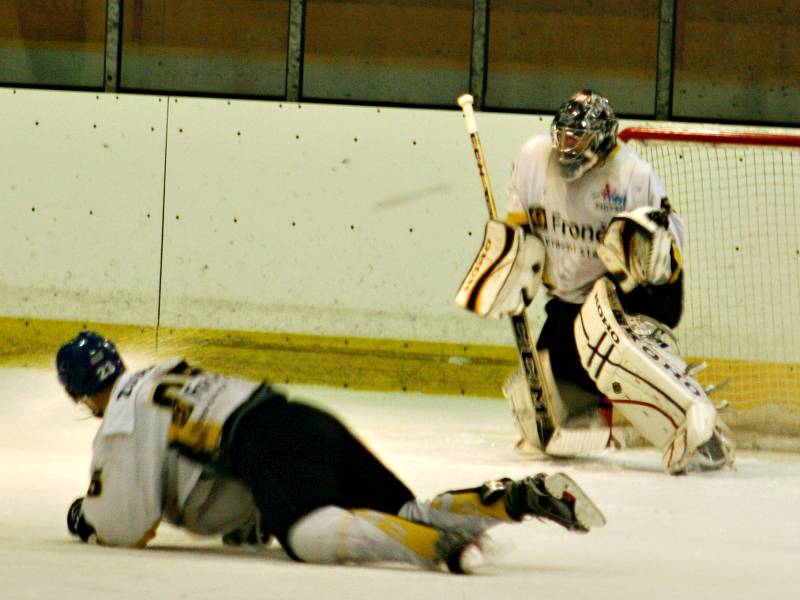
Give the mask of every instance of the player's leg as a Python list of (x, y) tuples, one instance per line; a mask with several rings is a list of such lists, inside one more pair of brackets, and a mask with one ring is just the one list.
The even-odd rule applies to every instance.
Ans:
[(552, 299), (545, 306), (547, 317), (537, 340), (537, 350), (547, 350), (553, 377), (558, 381), (568, 381), (586, 391), (597, 395), (599, 404), (601, 397), (594, 382), (588, 375), (582, 365), (573, 335), (567, 334), (573, 330), (575, 320), (579, 313), (582, 305), (567, 302), (557, 299)]
[(515, 481), (508, 478), (487, 482), (478, 487), (447, 491), (428, 501), (412, 500), (399, 511), (401, 516), (440, 528), (462, 530), (478, 534), (497, 524), (519, 522), (529, 518), (535, 518), (552, 521), (572, 531), (585, 532), (605, 524), (605, 519), (601, 512), (574, 480), (562, 473), (549, 475), (542, 473)]
[(617, 287), (617, 293), (621, 304), (626, 314), (641, 314), (652, 318), (670, 328), (676, 327), (680, 320), (683, 309), (683, 276), (682, 272), (674, 282), (658, 286), (648, 285), (639, 285), (630, 292), (622, 294)]
[(413, 496), (410, 490), (373, 455), (332, 415), (304, 403), (290, 402), (259, 405), (248, 412), (238, 421), (228, 454), (232, 472), (249, 486), (267, 528), (284, 544), (288, 528), (303, 516), (323, 506), (334, 505), (346, 508), (366, 508), (394, 514)]
[(443, 530), (379, 511), (364, 509), (345, 509), (335, 506), (324, 506), (300, 518), (288, 531), (286, 547), (295, 558), (306, 562), (336, 564), (346, 563), (363, 564), (386, 562), (401, 562), (427, 569), (439, 569), (446, 568), (455, 573), (469, 573), (482, 562), (481, 537), (461, 531)]
[[(541, 385), (548, 390), (544, 396), (554, 427), (554, 432), (543, 449), (548, 455), (563, 456), (584, 455), (605, 448), (614, 442), (611, 424), (611, 411), (604, 398), (581, 365), (574, 337), (564, 333), (573, 331), (574, 321), (582, 306), (553, 298), (546, 306), (547, 318), (538, 339), (537, 350), (539, 357)], [(512, 413), (523, 440), (536, 447), (538, 439), (529, 434), (533, 413), (523, 373), (518, 368), (502, 388), (512, 407)], [(525, 448), (520, 442), (517, 448)]]
[(630, 319), (624, 312), (610, 280), (602, 279), (597, 282), (583, 306), (574, 326), (575, 337), (582, 364), (597, 386), (645, 439), (662, 450), (665, 469), (673, 474), (685, 471), (692, 461), (704, 468), (719, 468), (734, 461), (734, 447), (714, 407), (684, 361), (660, 341), (636, 332)]

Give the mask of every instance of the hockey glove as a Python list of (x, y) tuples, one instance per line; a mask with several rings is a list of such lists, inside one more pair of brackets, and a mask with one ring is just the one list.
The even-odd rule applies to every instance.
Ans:
[(617, 215), (610, 223), (602, 243), (597, 249), (598, 256), (626, 293), (631, 291), (638, 285), (659, 285), (674, 282), (680, 273), (681, 261), (680, 251), (673, 235), (668, 228), (669, 205), (667, 203), (664, 208), (642, 207)]
[(70, 533), (78, 537), (84, 542), (93, 542), (95, 539), (95, 530), (86, 520), (82, 513), (82, 509), (83, 497), (78, 497), (71, 505), (68, 511), (67, 518), (67, 525)]
[(483, 244), (455, 297), (455, 302), (458, 306), (482, 316), (497, 318), (519, 314), (531, 302), (539, 288), (542, 279), (545, 255), (544, 245), (537, 236), (526, 234), (523, 229), (497, 220), (489, 220), (486, 226)]

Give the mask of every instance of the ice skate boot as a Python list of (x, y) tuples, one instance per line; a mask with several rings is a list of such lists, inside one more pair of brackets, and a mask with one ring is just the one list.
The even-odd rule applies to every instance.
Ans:
[(507, 490), (505, 497), (506, 510), (510, 517), (516, 520), (523, 520), (527, 515), (552, 521), (572, 531), (579, 532), (588, 532), (591, 528), (605, 525), (605, 517), (582, 489), (568, 476), (562, 473), (549, 475), (542, 473), (506, 484)]

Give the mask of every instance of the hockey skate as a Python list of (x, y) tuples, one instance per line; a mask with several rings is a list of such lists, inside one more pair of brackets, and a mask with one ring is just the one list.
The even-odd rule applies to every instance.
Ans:
[(552, 521), (571, 531), (586, 533), (593, 527), (605, 526), (605, 517), (584, 491), (567, 474), (559, 473), (549, 475), (542, 473), (509, 483), (505, 501), (508, 514), (517, 521), (529, 516)]

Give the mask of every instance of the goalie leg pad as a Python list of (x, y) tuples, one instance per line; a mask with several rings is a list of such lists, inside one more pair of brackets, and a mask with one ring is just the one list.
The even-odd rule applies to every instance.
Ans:
[(597, 393), (589, 393), (578, 385), (565, 380), (555, 380), (549, 350), (539, 350), (542, 386), (547, 388), (548, 409), (554, 423), (554, 431), (545, 448), (545, 453), (552, 456), (568, 457), (581, 456), (605, 449), (608, 445), (611, 434), (611, 426), (601, 415), (598, 407), (600, 398)]
[[(664, 466), (667, 471), (675, 473), (683, 471), (695, 455), (697, 449), (712, 438), (719, 427), (717, 413), (700, 384), (687, 371), (686, 363), (666, 348), (634, 332), (621, 308), (612, 283), (605, 278), (598, 280), (582, 308), (574, 328), (576, 343), (583, 367), (610, 401), (651, 444), (664, 451)], [(733, 461), (732, 453), (726, 463)]]
[(534, 448), (542, 449), (542, 443), (538, 431), (536, 411), (533, 402), (529, 385), (523, 368), (521, 364), (508, 378), (502, 388), (503, 395), (510, 403), (513, 420), (520, 436)]
[(482, 246), (455, 297), (455, 304), (482, 317), (498, 318), (519, 314), (531, 302), (541, 283), (545, 254), (544, 246), (537, 236), (527, 235), (521, 227), (513, 227), (498, 220), (488, 220)]

